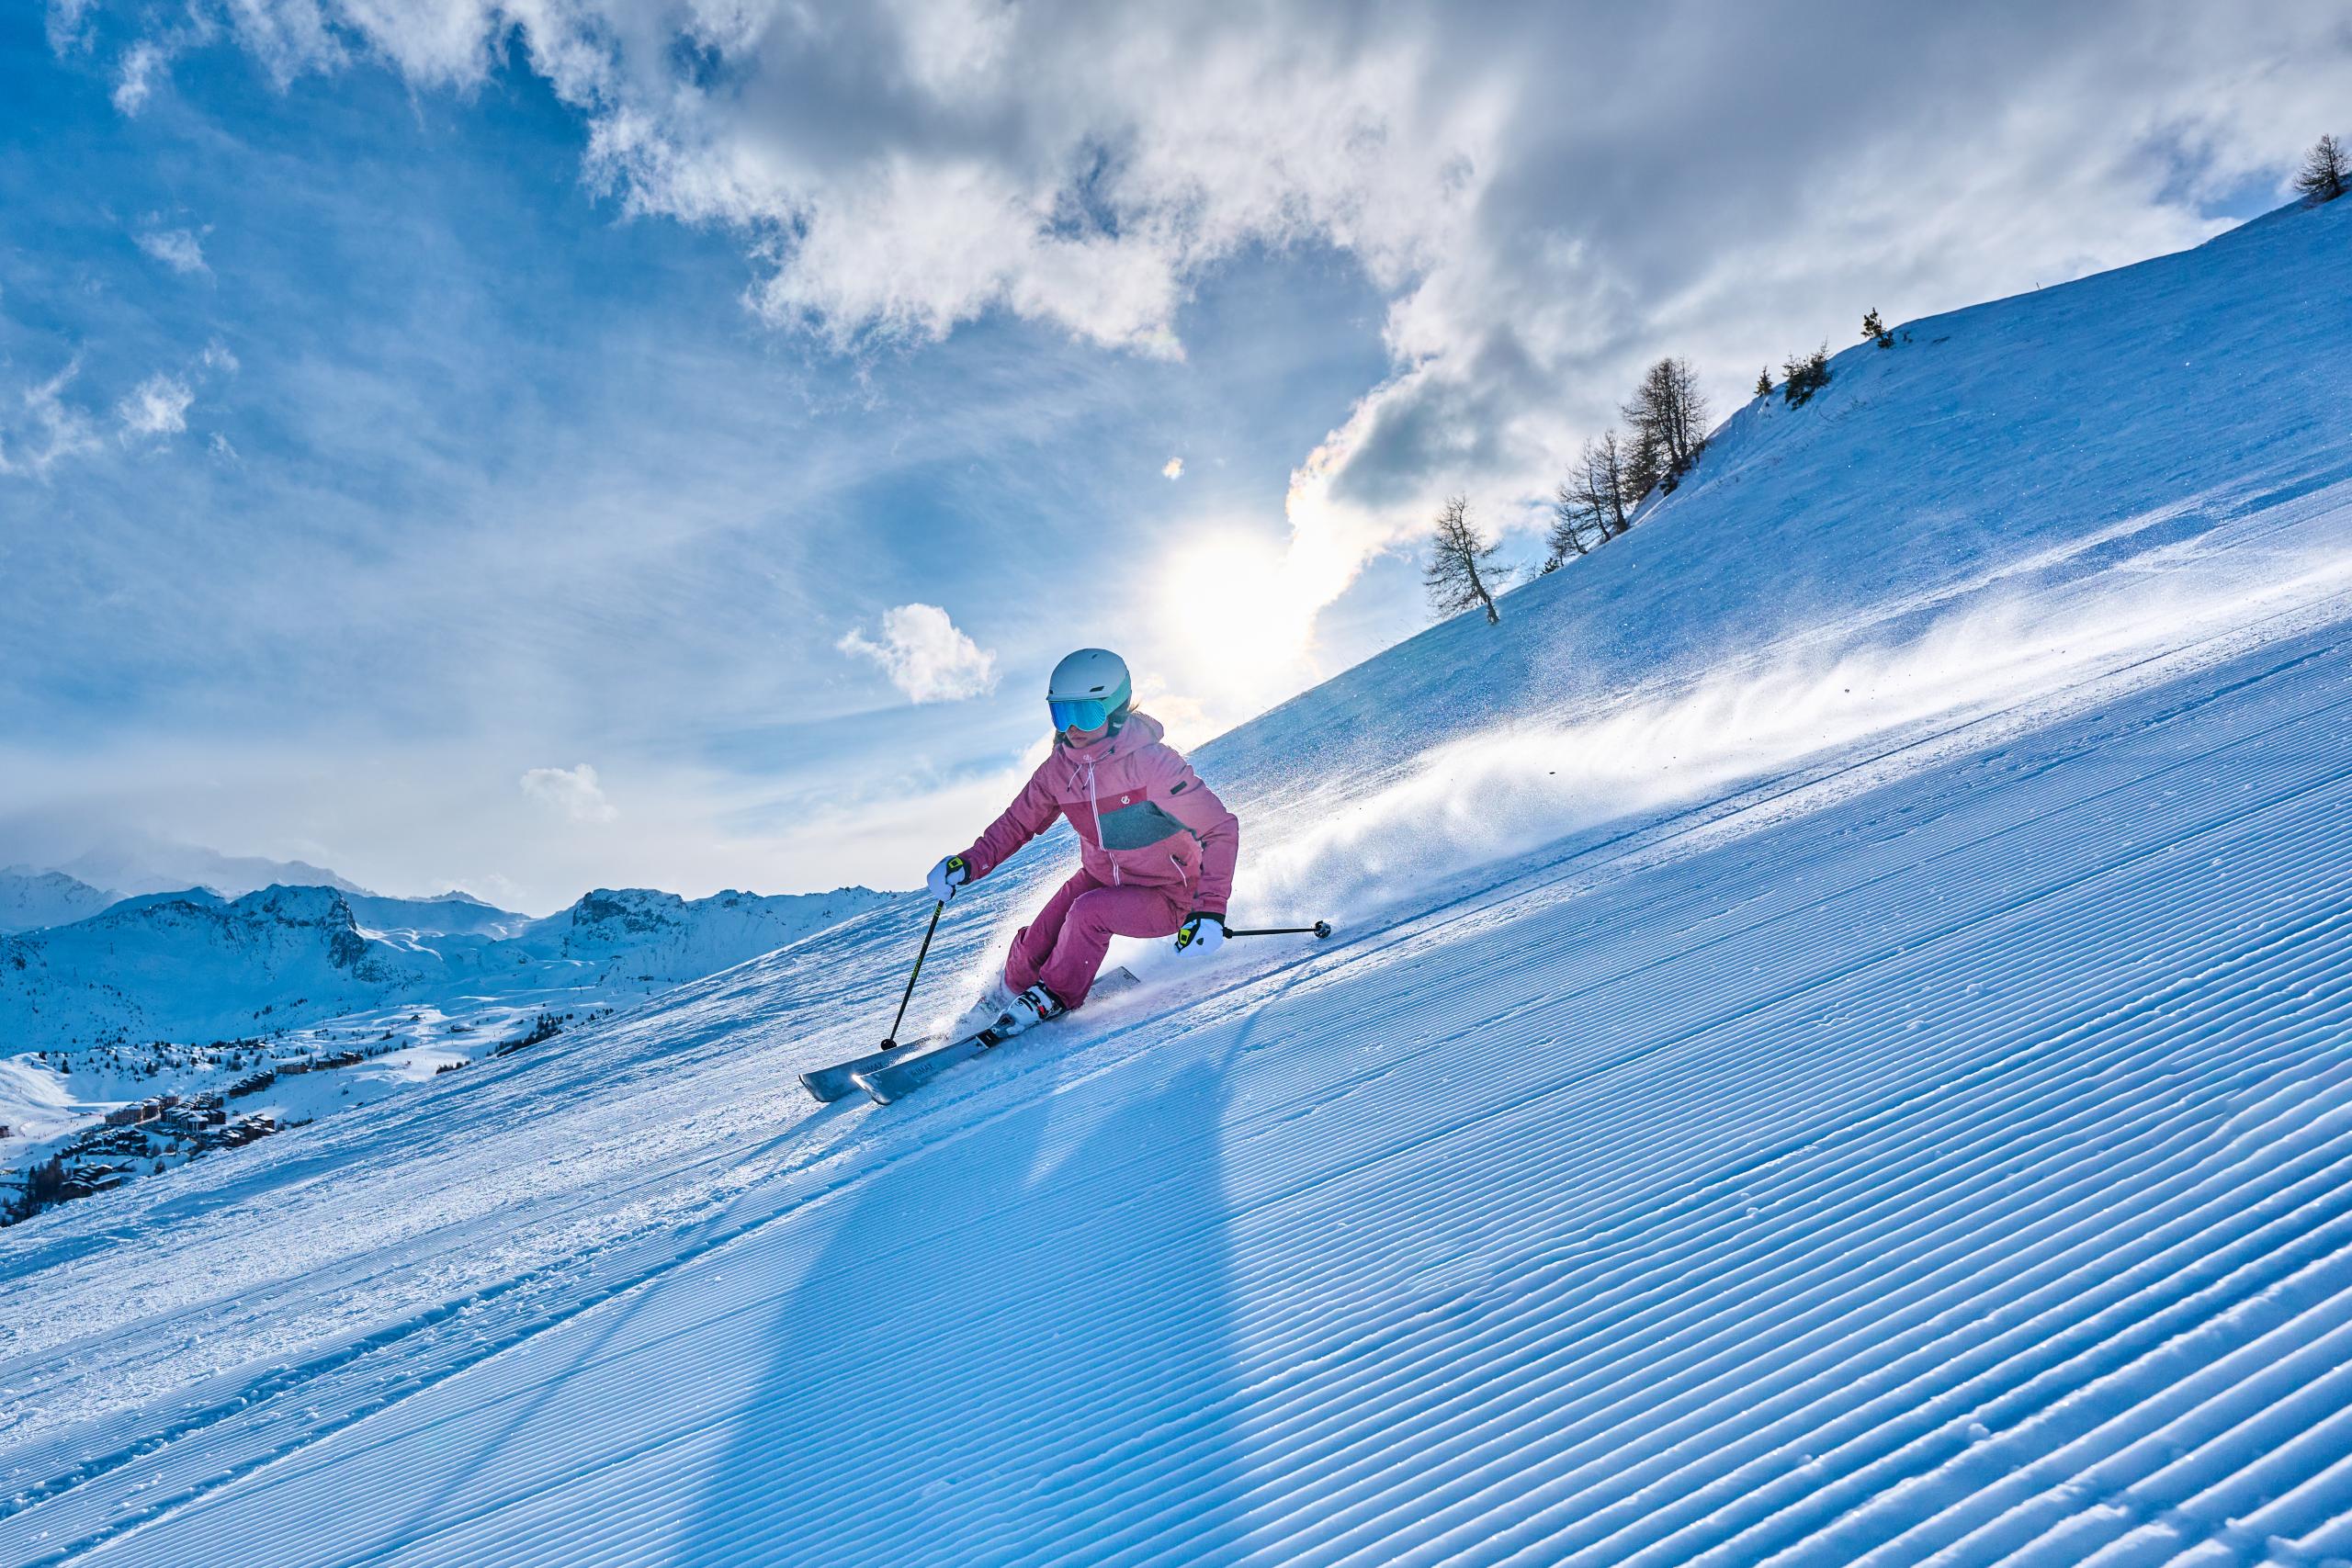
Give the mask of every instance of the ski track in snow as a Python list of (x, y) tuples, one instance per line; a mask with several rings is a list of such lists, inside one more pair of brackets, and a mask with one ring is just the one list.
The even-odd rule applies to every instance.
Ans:
[(2352, 908), (2333, 852), (2352, 812), (2352, 636), (2334, 626), (1748, 831), (1671, 824), (1632, 871), (1553, 866), (1161, 1014), (1150, 996), (1051, 1051), (1017, 1047), (888, 1113), (849, 1105), (805, 1114), (809, 1148), (690, 1210), (174, 1412), (143, 1405), (18, 1451), (0, 1551), (25, 1563), (854, 1562), (2330, 1562), (2352, 1551)]
[[(1148, 985), (1017, 1042), (893, 1107), (807, 1105), (794, 1075), (870, 1046), (912, 955), (912, 906), (880, 910), (529, 1053), (11, 1228), (0, 1252), (0, 1564), (2231, 1564), (2352, 1568), (2352, 462), (2341, 424), (2345, 205), (2255, 224), (2194, 253), (1927, 322), (1900, 351), (1849, 354), (1813, 410), (1743, 410), (1684, 490), (1594, 560), (1510, 597), (1504, 627), (1444, 625), (1221, 742), (1208, 759), (1254, 790), (1247, 859), (1258, 897), (1340, 918), (1331, 942), (1240, 944), (1199, 977), (1136, 958)], [(1058, 866), (1054, 845), (962, 899), (930, 962), (967, 976)], [(1817, 637), (1770, 636), (1779, 596), (1826, 604)], [(1750, 663), (1682, 658), (1708, 637), (1756, 650)]]

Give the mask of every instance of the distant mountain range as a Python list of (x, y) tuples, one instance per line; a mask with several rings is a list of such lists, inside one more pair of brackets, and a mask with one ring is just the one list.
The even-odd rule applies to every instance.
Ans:
[(323, 886), (273, 886), (230, 900), (202, 888), (131, 897), (75, 922), (0, 937), (0, 1054), (156, 1041), (186, 1042), (266, 1034), (373, 1006), (550, 987), (645, 993), (729, 967), (893, 901), (898, 897), (854, 887), (825, 894), (765, 897), (730, 891), (695, 901), (651, 889), (596, 890), (556, 915), (534, 920), (461, 895), (400, 900)]

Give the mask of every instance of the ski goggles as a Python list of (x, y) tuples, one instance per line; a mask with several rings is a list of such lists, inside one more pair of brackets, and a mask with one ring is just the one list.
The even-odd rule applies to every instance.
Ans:
[(1078, 730), (1090, 731), (1108, 725), (1111, 713), (1109, 705), (1100, 698), (1068, 700), (1050, 699), (1048, 704), (1054, 728), (1057, 731)]

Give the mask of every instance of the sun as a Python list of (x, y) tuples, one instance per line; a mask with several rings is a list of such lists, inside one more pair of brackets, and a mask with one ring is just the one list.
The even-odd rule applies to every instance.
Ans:
[(1184, 681), (1220, 705), (1257, 705), (1287, 694), (1309, 675), (1315, 604), (1299, 592), (1284, 550), (1236, 531), (1189, 536), (1162, 566), (1161, 636), (1166, 645), (1191, 650)]

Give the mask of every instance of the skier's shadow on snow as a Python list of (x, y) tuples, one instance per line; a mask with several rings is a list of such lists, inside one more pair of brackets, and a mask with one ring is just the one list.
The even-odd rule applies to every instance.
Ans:
[[(610, 1302), (599, 1303), (609, 1308), (597, 1315), (594, 1334), (565, 1360), (566, 1371), (593, 1366), (610, 1346), (621, 1340), (640, 1312), (656, 1299), (653, 1291), (632, 1288), (644, 1282), (642, 1277), (624, 1280), (628, 1288), (616, 1306)], [(567, 1386), (565, 1370), (544, 1378), (528, 1395), (516, 1401), (501, 1424), (480, 1441), (476, 1451), (484, 1456), (495, 1455), (527, 1430), (543, 1409)], [(478, 1474), (477, 1464), (454, 1465), (430, 1490), (421, 1489), (404, 1520), (391, 1531), (390, 1540), (406, 1540), (425, 1529)], [(751, 1204), (757, 1188), (746, 1188), (718, 1210), (684, 1232), (672, 1267), (694, 1260), (728, 1237), (739, 1226), (741, 1211)], [(752, 1161), (764, 1157), (790, 1142), (797, 1127), (777, 1134), (750, 1153)], [(498, 1347), (502, 1351), (533, 1337), (545, 1327), (560, 1327), (577, 1316), (577, 1308), (535, 1328), (525, 1339)]]
[(1122, 1075), (1128, 1099), (1054, 1093), (1032, 1076), (1016, 1108), (984, 1121), (943, 1124), (937, 1145), (876, 1171), (777, 1311), (765, 1337), (769, 1364), (710, 1465), (699, 1508), (673, 1544), (677, 1563), (977, 1563), (1057, 1554), (1091, 1562), (1156, 1531), (1200, 1543), (1240, 1514), (1239, 1456), (1228, 1439), (1239, 1393), (1231, 1344), (1235, 1293), (1219, 1135), (1227, 1093), (1221, 1067), (1197, 1061), (1143, 1086), (1152, 1068)]

